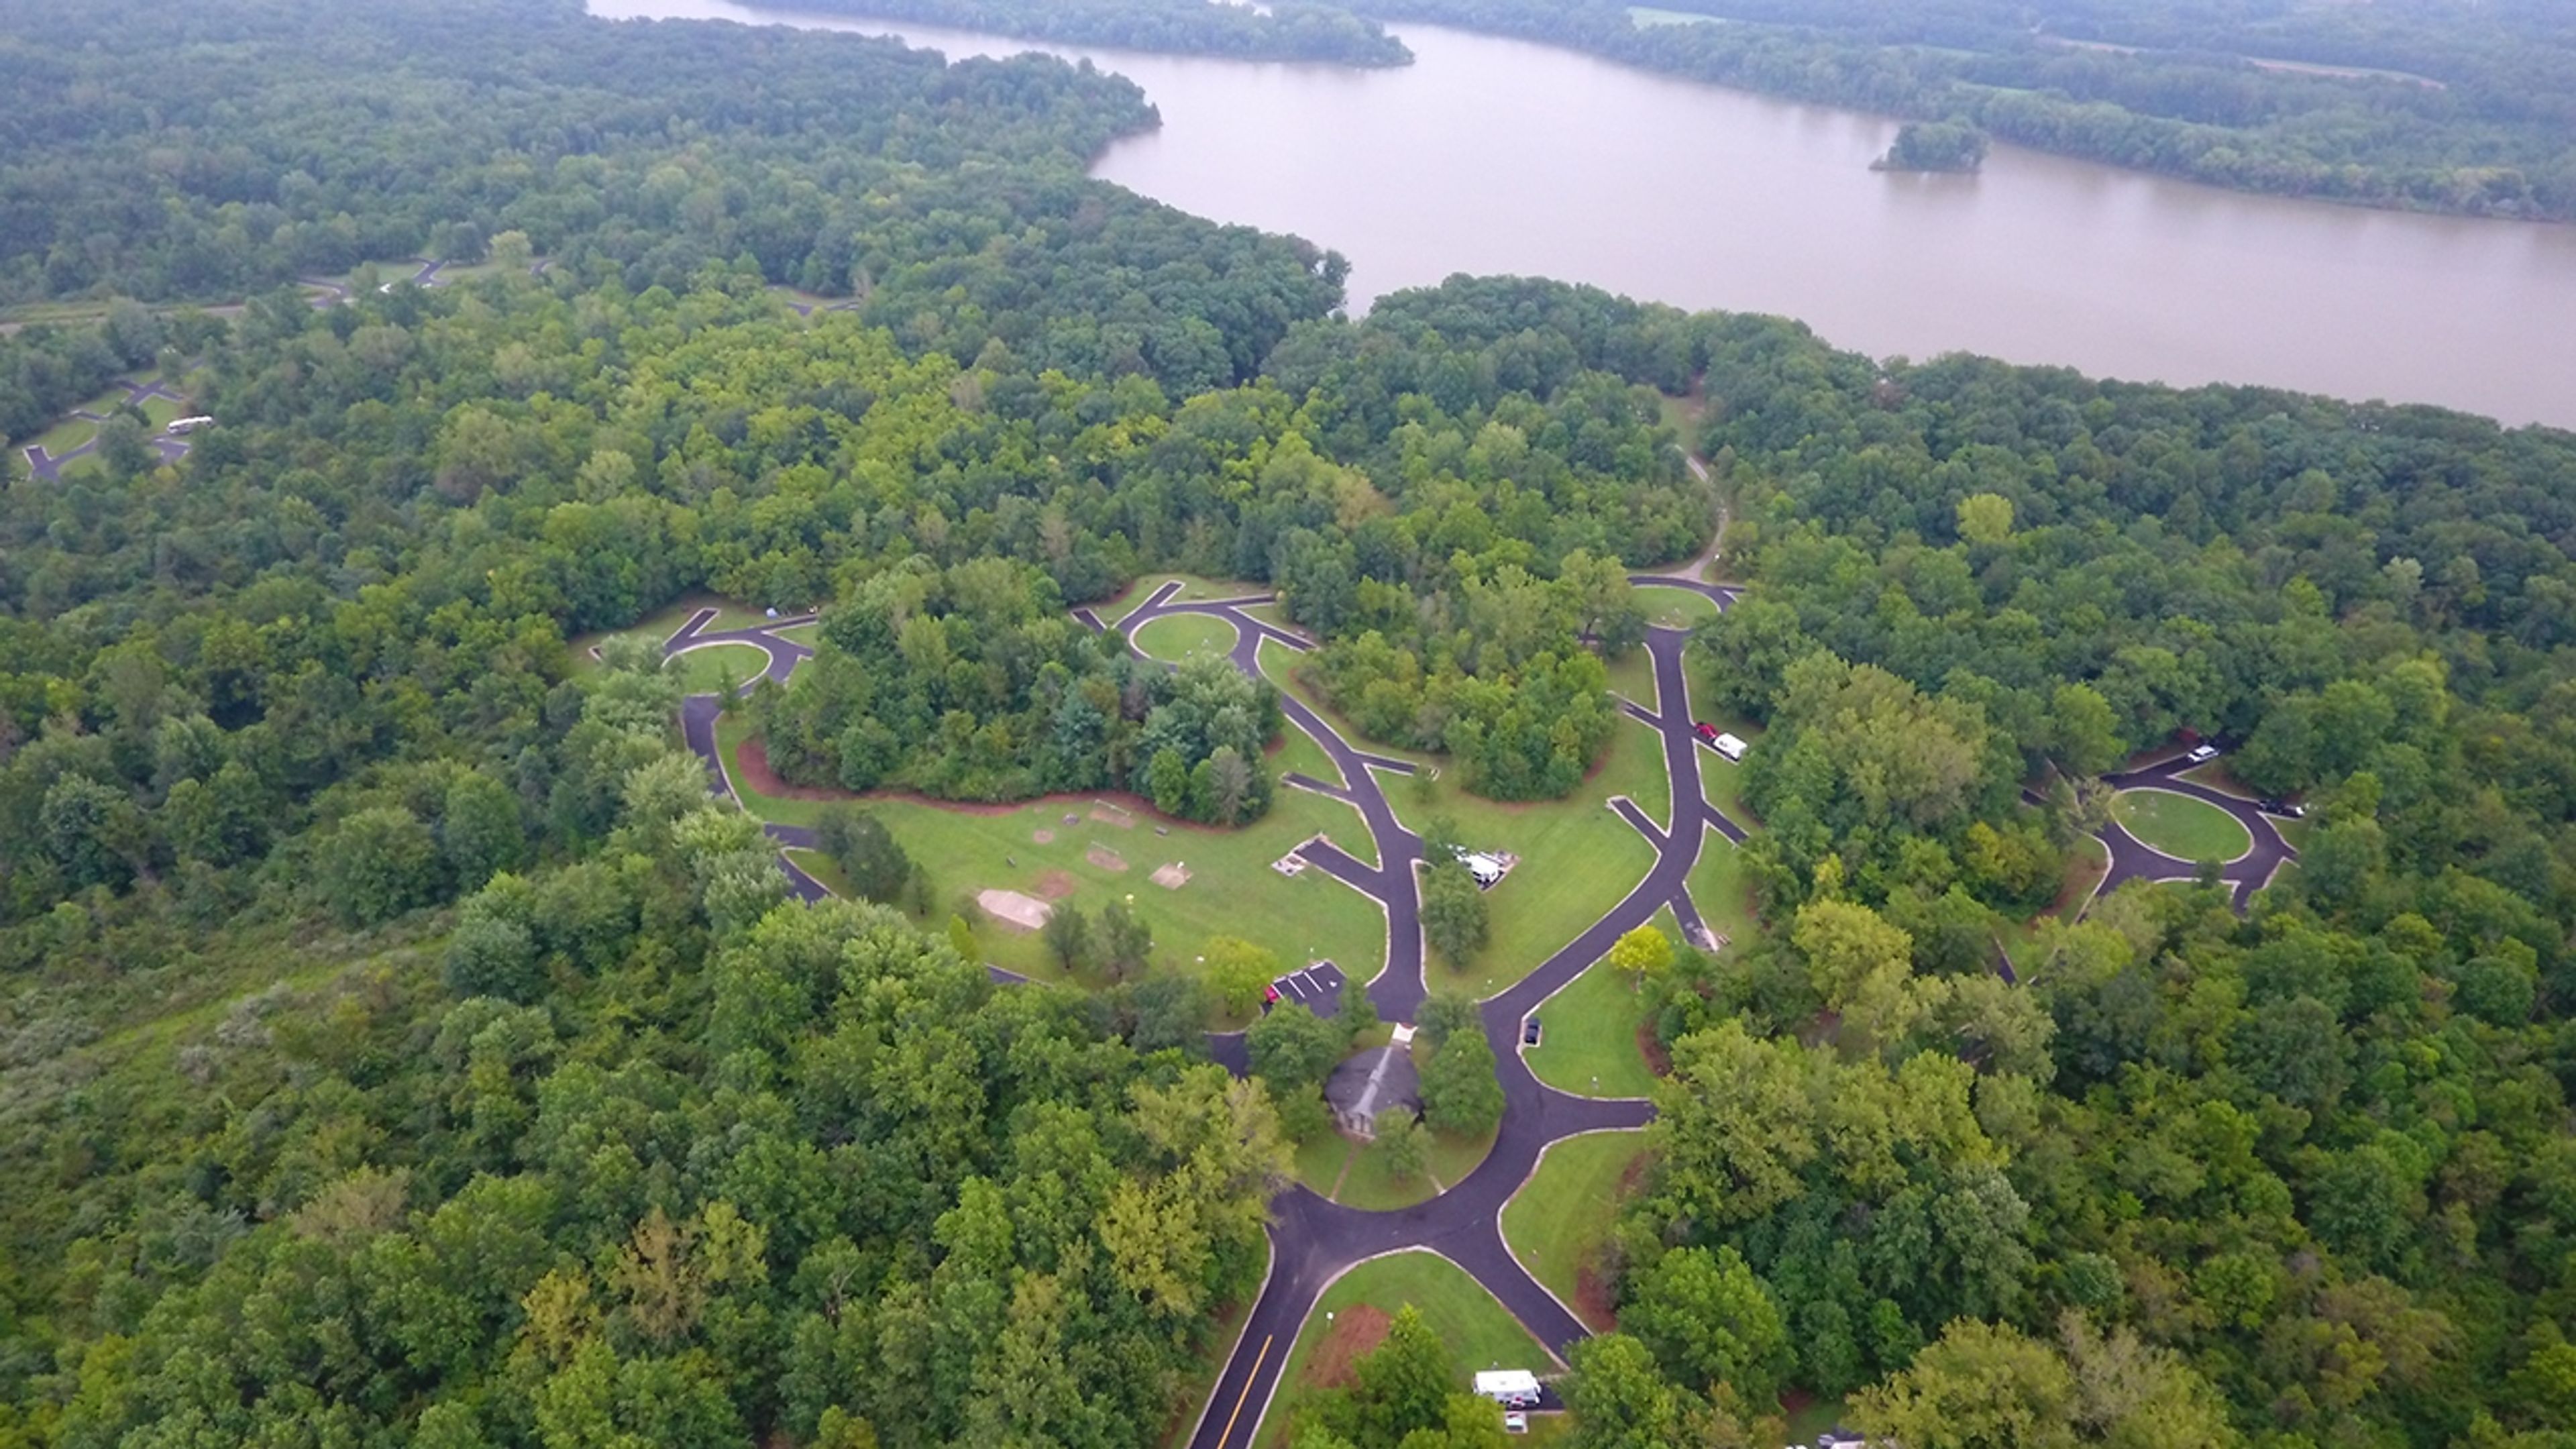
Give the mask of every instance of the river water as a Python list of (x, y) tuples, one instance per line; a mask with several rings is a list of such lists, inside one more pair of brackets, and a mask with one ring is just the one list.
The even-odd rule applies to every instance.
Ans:
[(1093, 174), (1202, 216), (1304, 236), (1351, 258), (1351, 305), (1460, 272), (1544, 275), (1683, 306), (1776, 313), (1804, 320), (1831, 342), (1882, 356), (1967, 351), (2142, 381), (2267, 383), (2351, 398), (2446, 404), (2508, 421), (2576, 427), (2576, 228), (2421, 216), (2244, 195), (2001, 146), (1977, 176), (1892, 175), (1867, 169), (1893, 136), (1893, 121), (1664, 78), (1561, 49), (1428, 27), (1393, 26), (1419, 58), (1413, 66), (1376, 72), (1051, 46), (914, 25), (745, 7), (725, 0), (590, 0), (594, 15), (738, 20), (897, 35), (956, 57), (1036, 50), (1089, 59), (1138, 81), (1162, 113), (1161, 129), (1112, 144)]

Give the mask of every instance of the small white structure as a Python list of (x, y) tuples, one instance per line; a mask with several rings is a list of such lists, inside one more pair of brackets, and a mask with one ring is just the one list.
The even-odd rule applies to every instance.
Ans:
[(1540, 1384), (1534, 1374), (1524, 1370), (1497, 1370), (1477, 1373), (1474, 1377), (1474, 1392), (1508, 1408), (1528, 1408), (1540, 1403)]
[(1733, 733), (1719, 733), (1712, 743), (1714, 750), (1730, 762), (1741, 763), (1748, 749), (1748, 743)]
[(184, 434), (212, 425), (215, 420), (210, 416), (191, 416), (177, 419), (167, 425), (166, 431), (172, 435)]
[(1489, 853), (1463, 852), (1459, 859), (1479, 885), (1489, 886), (1501, 880), (1508, 869), (1505, 863)]

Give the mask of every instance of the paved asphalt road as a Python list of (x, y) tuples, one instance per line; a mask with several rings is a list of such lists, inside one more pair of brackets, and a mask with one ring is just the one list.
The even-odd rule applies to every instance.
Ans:
[[(1671, 904), (1690, 911), (1686, 883), (1708, 833), (1724, 819), (1704, 802), (1682, 658), (1687, 633), (1656, 628), (1647, 643), (1658, 681), (1658, 706), (1644, 720), (1662, 736), (1671, 788), (1662, 814), (1678, 828), (1658, 831), (1648, 817), (1629, 816), (1658, 852), (1657, 864), (1623, 901), (1513, 987), (1484, 1003), (1482, 1019), (1496, 1056), (1507, 1107), (1494, 1146), (1474, 1172), (1429, 1202), (1396, 1212), (1367, 1212), (1330, 1203), (1302, 1186), (1291, 1187), (1273, 1203), (1273, 1268), (1190, 1442), (1194, 1449), (1239, 1449), (1253, 1441), (1297, 1333), (1324, 1288), (1354, 1265), (1387, 1252), (1419, 1247), (1442, 1253), (1472, 1275), (1557, 1355), (1587, 1332), (1569, 1307), (1533, 1280), (1501, 1240), (1500, 1209), (1531, 1175), (1545, 1146), (1581, 1132), (1642, 1127), (1652, 1114), (1649, 1103), (1578, 1098), (1539, 1083), (1520, 1056), (1521, 1020), (1606, 953), (1611, 942)], [(1414, 868), (1422, 841), (1398, 822), (1373, 772), (1402, 764), (1358, 750), (1294, 697), (1283, 697), (1283, 710), (1334, 760), (1346, 783), (1339, 788), (1306, 779), (1295, 783), (1349, 800), (1364, 818), (1384, 865), (1371, 867), (1330, 843), (1312, 842), (1299, 850), (1308, 863), (1380, 901), (1390, 920), (1389, 963), (1369, 988), (1382, 1017), (1410, 1022), (1426, 995)], [(1257, 649), (1265, 637), (1302, 651), (1309, 642), (1242, 612), (1268, 598), (1176, 603), (1177, 584), (1160, 589), (1123, 622), (1129, 632), (1166, 613), (1201, 613), (1225, 619), (1239, 630), (1233, 660), (1248, 673), (1258, 673)], [(1723, 608), (1730, 594), (1701, 585)]]

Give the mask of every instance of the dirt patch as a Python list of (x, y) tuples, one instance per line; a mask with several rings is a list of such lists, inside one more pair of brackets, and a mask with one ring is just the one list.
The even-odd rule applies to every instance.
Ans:
[(1618, 1196), (1622, 1203), (1638, 1195), (1650, 1166), (1649, 1158), (1641, 1153), (1631, 1161), (1623, 1171), (1618, 1188)]
[(978, 893), (977, 904), (989, 916), (1004, 925), (1026, 931), (1032, 931), (1042, 928), (1053, 911), (1046, 902), (1015, 891), (987, 889)]
[(1661, 1077), (1669, 1074), (1671, 1069), (1669, 1054), (1657, 1033), (1655, 1020), (1651, 1017), (1639, 1023), (1635, 1036), (1636, 1046), (1654, 1075)]
[(1315, 1346), (1305, 1366), (1304, 1384), (1326, 1389), (1345, 1387), (1352, 1381), (1355, 1362), (1375, 1349), (1384, 1338), (1392, 1321), (1388, 1314), (1372, 1305), (1360, 1304), (1339, 1311)]
[(1040, 876), (1037, 883), (1037, 889), (1040, 896), (1049, 901), (1063, 900), (1074, 893), (1078, 886), (1076, 879), (1061, 869), (1049, 871)]
[(1032, 843), (1041, 846), (1053, 843), (1056, 837), (1054, 831), (1042, 827), (1033, 831), (1032, 838)]
[(1587, 1258), (1578, 1271), (1574, 1307), (1579, 1318), (1597, 1331), (1615, 1331), (1615, 1294), (1608, 1276), (1595, 1255)]
[(1088, 863), (1100, 869), (1116, 872), (1123, 872), (1128, 868), (1127, 863), (1121, 855), (1105, 846), (1095, 843), (1086, 850), (1085, 858)]
[(1095, 801), (1089, 815), (1090, 820), (1123, 829), (1132, 829), (1137, 821), (1134, 812), (1124, 807), (1105, 801)]
[(1191, 880), (1191, 873), (1179, 862), (1172, 862), (1157, 868), (1149, 877), (1154, 884), (1168, 890), (1179, 890)]

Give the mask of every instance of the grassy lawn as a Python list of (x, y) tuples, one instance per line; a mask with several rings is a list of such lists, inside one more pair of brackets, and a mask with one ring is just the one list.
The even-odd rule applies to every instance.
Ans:
[(1847, 1409), (1845, 1401), (1840, 1398), (1816, 1400), (1806, 1403), (1787, 1416), (1790, 1436), (1792, 1443), (1810, 1442), (1825, 1431), (1843, 1425)]
[(1606, 661), (1610, 688), (1615, 693), (1651, 711), (1657, 706), (1659, 699), (1651, 656), (1641, 647), (1628, 651), (1618, 658)]
[[(97, 425), (83, 419), (67, 416), (43, 432), (15, 445), (21, 449), (30, 445), (43, 446), (52, 457), (58, 457), (91, 441), (97, 435)], [(106, 409), (122, 399), (124, 393), (120, 389), (105, 404), (96, 399), (81, 405), (85, 409), (107, 415)]]
[(1426, 1201), (1470, 1174), (1492, 1148), (1493, 1133), (1473, 1138), (1454, 1137), (1425, 1128), (1429, 1148), (1424, 1173), (1409, 1182), (1397, 1181), (1380, 1146), (1343, 1137), (1337, 1130), (1299, 1148), (1297, 1159), (1300, 1178), (1316, 1192), (1346, 1206), (1371, 1211), (1392, 1211)]
[(1644, 586), (1634, 591), (1650, 623), (1667, 627), (1690, 628), (1717, 616), (1718, 610), (1714, 601), (1694, 591), (1670, 587)]
[(2113, 801), (2113, 815), (2126, 830), (2151, 848), (2185, 861), (2230, 861), (2250, 851), (2253, 842), (2244, 826), (2224, 811), (2206, 801), (2158, 789), (2144, 788), (2120, 792)]
[(745, 644), (722, 644), (693, 649), (675, 657), (666, 664), (666, 671), (680, 679), (687, 694), (720, 693), (730, 686), (737, 687), (758, 677), (768, 667), (768, 655), (760, 649)]
[(1608, 1238), (1623, 1202), (1629, 1172), (1648, 1152), (1642, 1132), (1602, 1132), (1565, 1139), (1548, 1147), (1530, 1181), (1505, 1205), (1500, 1221), (1506, 1244), (1541, 1284), (1574, 1308), (1592, 1330), (1606, 1333), (1614, 1327), (1605, 1296), (1597, 1303), (1585, 1304), (1580, 1279)]
[(1264, 604), (1245, 606), (1240, 611), (1246, 616), (1283, 629), (1302, 631), (1302, 627), (1290, 619), (1280, 604), (1273, 602)]
[(1752, 941), (1758, 930), (1752, 883), (1740, 849), (1712, 833), (1703, 843), (1701, 854), (1688, 880), (1691, 896), (1709, 928), (1739, 947)]
[(790, 848), (782, 852), (786, 857), (834, 894), (844, 899), (857, 899), (845, 874), (832, 857), (820, 851)]
[[(1759, 818), (1745, 803), (1742, 797), (1743, 770), (1741, 765), (1729, 762), (1712, 750), (1702, 749), (1698, 755), (1703, 797), (1739, 825), (1749, 829), (1759, 827)], [(1758, 741), (1765, 732), (1763, 727), (1724, 711), (1715, 711), (1702, 717), (1722, 730), (1751, 743)]]
[(812, 648), (818, 648), (820, 643), (820, 621), (773, 631), (776, 637)]
[[(1375, 903), (1315, 870), (1290, 879), (1270, 869), (1270, 863), (1321, 830), (1344, 842), (1366, 840), (1357, 812), (1333, 799), (1283, 788), (1266, 818), (1237, 832), (1174, 823), (1160, 836), (1156, 817), (1137, 809), (1126, 827), (1094, 819), (1087, 801), (1040, 801), (1013, 807), (956, 808), (903, 797), (871, 797), (864, 804), (930, 872), (942, 904), (990, 887), (1043, 896), (1050, 885), (1087, 912), (1128, 895), (1155, 935), (1154, 968), (1193, 971), (1200, 944), (1214, 935), (1237, 935), (1276, 951), (1286, 969), (1323, 957), (1365, 981), (1384, 965), (1385, 917)], [(756, 817), (811, 826), (828, 803), (751, 794), (734, 765), (734, 752), (750, 730), (740, 714), (719, 721), (717, 738), (734, 788)], [(1064, 981), (1036, 935), (986, 919), (975, 932), (986, 960), (1040, 979)], [(1176, 891), (1156, 886), (1147, 877), (1162, 864), (1183, 863), (1194, 878)]]
[[(1281, 773), (1296, 772), (1330, 785), (1346, 785), (1340, 769), (1312, 738), (1292, 724), (1283, 729), (1279, 741), (1268, 757), (1271, 768)], [(1374, 862), (1374, 840), (1363, 832), (1352, 839), (1336, 841), (1353, 854)]]
[(1594, 964), (1538, 1009), (1543, 1028), (1541, 1045), (1523, 1051), (1531, 1070), (1542, 1081), (1567, 1092), (1602, 1097), (1641, 1097), (1649, 1094), (1655, 1079), (1637, 1043), (1637, 1032), (1646, 1019), (1643, 993), (1632, 991), (1627, 976), (1603, 962)]
[(1131, 642), (1151, 658), (1170, 663), (1184, 663), (1199, 657), (1224, 658), (1234, 648), (1239, 636), (1236, 627), (1223, 619), (1197, 614), (1177, 614), (1157, 618), (1144, 625)]
[(1547, 1350), (1480, 1285), (1449, 1260), (1426, 1251), (1412, 1250), (1358, 1265), (1325, 1291), (1290, 1351), (1278, 1396), (1261, 1442), (1276, 1449), (1286, 1449), (1299, 1405), (1319, 1386), (1313, 1360), (1330, 1331), (1329, 1318), (1363, 1306), (1391, 1316), (1410, 1303), (1453, 1354), (1461, 1391), (1469, 1386), (1472, 1373), (1498, 1367), (1553, 1368)]

